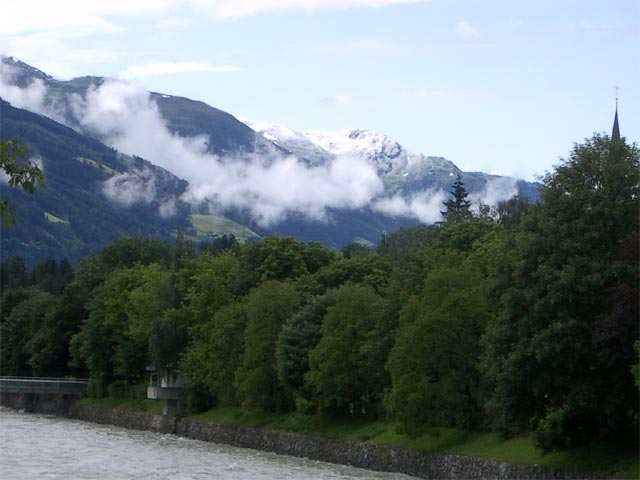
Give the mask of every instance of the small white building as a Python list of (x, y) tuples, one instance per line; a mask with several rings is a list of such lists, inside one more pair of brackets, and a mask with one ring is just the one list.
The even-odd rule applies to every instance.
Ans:
[(147, 388), (147, 399), (164, 400), (163, 411), (163, 415), (173, 415), (177, 408), (177, 403), (182, 390), (180, 376), (172, 369), (167, 369), (160, 378), (154, 367), (146, 367), (149, 372), (149, 384)]

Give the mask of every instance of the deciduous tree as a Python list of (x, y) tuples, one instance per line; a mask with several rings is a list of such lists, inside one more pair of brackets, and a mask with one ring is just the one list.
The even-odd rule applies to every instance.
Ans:
[(389, 356), (387, 367), (391, 375), (392, 386), (385, 399), (389, 413), (397, 420), (401, 432), (413, 435), (423, 433), (431, 427), (454, 427), (468, 429), (476, 428), (481, 424), (483, 403), (480, 385), (481, 374), (478, 368), (480, 352), (480, 338), (490, 315), (490, 311), (484, 286), (485, 280), (472, 262), (459, 260), (454, 266), (448, 261), (429, 272), (421, 294), (408, 301), (400, 314), (400, 323), (393, 348)]
[[(33, 162), (23, 162), (22, 160), (27, 150), (14, 139), (7, 141), (0, 141), (0, 173), (6, 178), (0, 178), (0, 181), (6, 181), (10, 187), (20, 187), (25, 191), (29, 193), (34, 193), (36, 189), (44, 187), (44, 175), (41, 169)], [(16, 223), (16, 219), (12, 207), (7, 200), (2, 199), (0, 202), (0, 218), (5, 226)]]
[[(503, 257), (498, 270), (497, 297), (500, 301), (500, 314), (490, 322), (484, 340), (483, 369), (494, 383), (494, 394), (488, 406), (497, 423), (507, 430), (528, 429), (532, 424), (538, 427), (540, 445), (549, 448), (585, 443), (602, 434), (620, 438), (637, 421), (638, 399), (629, 371), (632, 364), (602, 362), (602, 345), (594, 345), (594, 335), (615, 306), (610, 297), (629, 277), (630, 266), (623, 261), (621, 253), (625, 240), (637, 236), (639, 212), (639, 149), (622, 141), (611, 142), (607, 136), (597, 134), (574, 148), (569, 157), (545, 177), (541, 205), (533, 208), (513, 234), (508, 254)], [(617, 336), (624, 351), (630, 351), (637, 336), (637, 330), (623, 339)]]
[(345, 285), (338, 289), (335, 305), (329, 307), (321, 328), (322, 338), (309, 355), (310, 370), (304, 378), (314, 401), (320, 411), (357, 415), (375, 415), (384, 389), (388, 383), (388, 377), (384, 368), (387, 352), (383, 337), (389, 334), (382, 313), (381, 299), (372, 288), (356, 285)]
[(277, 339), (283, 324), (299, 308), (300, 302), (299, 294), (292, 284), (272, 280), (264, 283), (251, 291), (246, 300), (247, 325), (244, 334), (245, 345), (242, 363), (236, 374), (236, 386), (244, 407), (248, 409), (256, 408), (272, 411), (290, 408), (291, 398), (281, 385), (277, 377), (275, 352)]

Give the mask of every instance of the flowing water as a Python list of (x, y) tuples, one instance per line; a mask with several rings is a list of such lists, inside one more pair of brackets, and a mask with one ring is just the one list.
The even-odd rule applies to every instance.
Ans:
[(164, 479), (275, 480), (358, 479), (363, 480), (386, 479), (409, 480), (413, 477), (400, 474), (373, 472), (356, 468), (238, 448), (167, 435), (126, 429), (43, 415), (20, 413), (0, 407), (0, 478), (4, 480), (23, 479), (147, 479), (160, 480)]

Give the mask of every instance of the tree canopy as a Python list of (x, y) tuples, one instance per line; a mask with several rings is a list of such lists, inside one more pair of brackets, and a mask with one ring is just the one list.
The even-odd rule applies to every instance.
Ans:
[(89, 375), (92, 395), (140, 395), (147, 366), (176, 368), (186, 380), (187, 393), (181, 407), (186, 414), (216, 405), (256, 410), (393, 420), (402, 434), (421, 435), (440, 427), (493, 430), (505, 435), (531, 433), (538, 447), (550, 450), (605, 440), (631, 444), (638, 441), (639, 347), (639, 154), (637, 146), (596, 134), (574, 148), (567, 159), (544, 177), (541, 201), (533, 205), (516, 198), (498, 206), (496, 217), (470, 214), (461, 178), (457, 178), (446, 222), (386, 234), (376, 250), (353, 247), (340, 252), (290, 238), (273, 237), (256, 243), (227, 242), (199, 253), (186, 235), (178, 234), (174, 246), (147, 239), (121, 239), (75, 265), (44, 259), (29, 271), (21, 259), (11, 259), (2, 265), (0, 305), (0, 375)]

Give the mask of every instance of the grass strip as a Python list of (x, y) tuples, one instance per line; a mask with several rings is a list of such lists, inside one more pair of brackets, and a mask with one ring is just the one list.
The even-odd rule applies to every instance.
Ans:
[[(640, 478), (640, 456), (637, 448), (631, 447), (625, 448), (603, 443), (562, 451), (545, 453), (534, 447), (529, 436), (523, 435), (507, 439), (494, 432), (474, 432), (456, 429), (434, 428), (424, 435), (414, 438), (398, 434), (393, 423), (360, 419), (348, 419), (317, 415), (308, 415), (297, 413), (278, 414), (259, 411), (244, 412), (239, 406), (214, 409), (188, 417), (199, 421), (239, 425), (274, 430), (280, 430), (346, 440), (367, 442), (427, 451), (490, 458), (511, 463), (537, 465), (577, 472), (599, 477), (635, 479)], [(162, 414), (162, 401), (155, 400), (105, 397), (107, 398), (82, 398), (81, 404), (126, 411)]]
[(155, 414), (162, 414), (163, 407), (163, 403), (161, 400), (139, 399), (108, 397), (102, 398), (83, 398), (79, 401), (81, 405), (88, 405), (103, 408), (115, 409), (121, 411)]
[(555, 452), (544, 453), (533, 445), (528, 434), (506, 439), (493, 432), (474, 432), (455, 429), (435, 428), (420, 437), (414, 438), (398, 434), (394, 424), (389, 422), (304, 415), (299, 413), (279, 414), (260, 412), (243, 412), (241, 408), (230, 407), (213, 409), (191, 417), (196, 420), (288, 431), (334, 438), (409, 448), (419, 450), (490, 458), (511, 463), (538, 465), (596, 476), (635, 479), (640, 478), (640, 455), (635, 447), (624, 448), (604, 443), (598, 443), (588, 446)]

